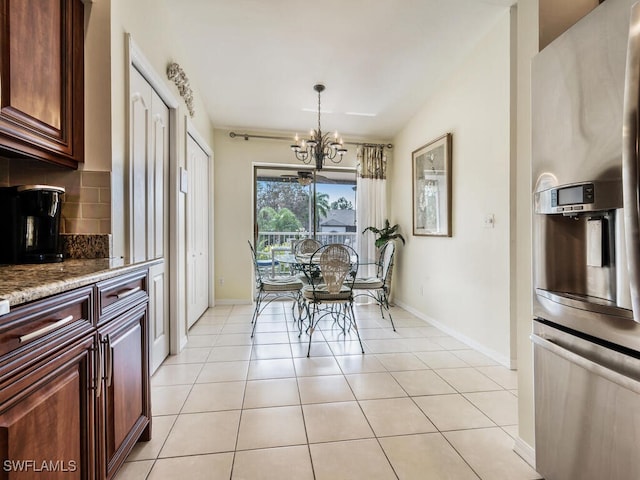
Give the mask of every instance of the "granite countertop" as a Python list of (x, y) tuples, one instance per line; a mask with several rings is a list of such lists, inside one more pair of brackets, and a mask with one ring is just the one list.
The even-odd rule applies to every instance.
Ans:
[(161, 261), (156, 260), (131, 264), (119, 258), (102, 258), (98, 259), (69, 259), (60, 263), (38, 264), (0, 265), (0, 315), (7, 313), (11, 307), (101, 281), (126, 272), (140, 268), (148, 267)]

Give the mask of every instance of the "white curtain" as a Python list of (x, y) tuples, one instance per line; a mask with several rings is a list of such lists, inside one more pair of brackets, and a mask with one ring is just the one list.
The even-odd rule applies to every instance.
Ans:
[[(386, 172), (386, 164), (387, 160), (383, 146), (363, 146), (358, 148), (358, 168), (356, 198), (357, 225), (360, 232), (370, 226), (382, 228), (387, 217)], [(361, 259), (375, 259), (377, 252), (374, 244), (376, 237), (371, 231), (359, 236), (358, 253)], [(375, 265), (361, 267), (359, 276), (375, 276)]]

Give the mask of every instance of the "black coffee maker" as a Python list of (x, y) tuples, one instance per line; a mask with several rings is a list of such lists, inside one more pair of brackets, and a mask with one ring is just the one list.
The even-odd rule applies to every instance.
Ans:
[(18, 186), (0, 188), (0, 222), (3, 232), (0, 236), (0, 263), (10, 264), (27, 263), (46, 263), (61, 262), (64, 258), (60, 251), (59, 232), (62, 196), (66, 192), (63, 187), (43, 185), (22, 185)]

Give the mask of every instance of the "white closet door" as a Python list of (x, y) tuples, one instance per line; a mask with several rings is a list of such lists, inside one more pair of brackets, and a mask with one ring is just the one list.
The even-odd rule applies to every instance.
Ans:
[(186, 228), (187, 256), (186, 260), (187, 270), (187, 323), (190, 328), (209, 306), (209, 235), (209, 212), (210, 204), (208, 183), (209, 175), (209, 158), (207, 154), (189, 134), (187, 140), (187, 160), (186, 165), (188, 176), (188, 186), (186, 198), (187, 216)]
[[(138, 71), (132, 68), (131, 73), (131, 158), (129, 168), (130, 181), (129, 186), (129, 241), (130, 255), (133, 262), (154, 259), (164, 259), (168, 240), (169, 118), (169, 109)], [(169, 306), (167, 261), (163, 261), (149, 269), (149, 324), (151, 372), (155, 371), (169, 353)]]

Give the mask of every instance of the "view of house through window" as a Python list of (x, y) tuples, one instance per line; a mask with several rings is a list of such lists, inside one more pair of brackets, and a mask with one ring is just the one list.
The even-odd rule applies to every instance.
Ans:
[(308, 237), (315, 238), (322, 243), (342, 243), (357, 248), (358, 230), (356, 223), (356, 177), (355, 170), (341, 170), (323, 169), (319, 172), (309, 169), (278, 167), (254, 167), (255, 187), (255, 237), (256, 250), (269, 257), (272, 250), (281, 251), (290, 250), (293, 241)]

